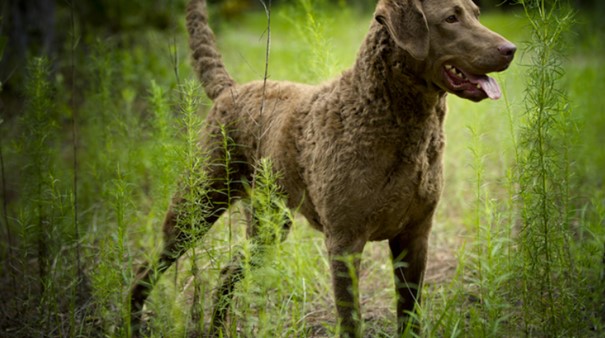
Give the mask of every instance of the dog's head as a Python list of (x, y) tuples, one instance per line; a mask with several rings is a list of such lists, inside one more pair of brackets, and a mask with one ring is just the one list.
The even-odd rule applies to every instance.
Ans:
[(481, 25), (479, 21), (479, 8), (470, 0), (380, 0), (375, 13), (376, 20), (386, 28), (398, 47), (423, 64), (425, 78), (443, 90), (473, 101), (479, 101), (486, 98), (497, 99), (502, 95), (497, 82), (485, 74), (506, 70), (513, 59), (516, 50), (516, 46), (498, 34)]

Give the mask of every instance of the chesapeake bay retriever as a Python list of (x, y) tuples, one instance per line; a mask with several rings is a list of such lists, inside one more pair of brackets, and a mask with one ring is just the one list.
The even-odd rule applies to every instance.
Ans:
[[(480, 24), (478, 7), (470, 0), (379, 0), (371, 25), (353, 66), (338, 78), (316, 86), (280, 81), (260, 81), (239, 85), (226, 71), (208, 23), (205, 0), (192, 0), (188, 7), (187, 22), (194, 67), (208, 96), (215, 103), (208, 115), (201, 147), (207, 147), (211, 163), (205, 168), (211, 188), (204, 202), (208, 210), (200, 224), (184, 224), (179, 205), (183, 198), (176, 196), (164, 222), (164, 249), (156, 265), (147, 265), (141, 268), (131, 292), (132, 325), (135, 330), (140, 325), (142, 307), (156, 279), (200, 236), (192, 236), (183, 230), (201, 226), (203, 234), (219, 218), (227, 202), (227, 195), (221, 192), (229, 188), (235, 197), (243, 198), (247, 194), (241, 182), (252, 182), (255, 164), (262, 158), (270, 158), (289, 206), (303, 214), (312, 227), (324, 233), (329, 256), (337, 314), (343, 336), (359, 336), (361, 332), (359, 299), (354, 291), (358, 278), (352, 278), (349, 266), (340, 258), (347, 255), (360, 255), (368, 241), (387, 240), (392, 253), (397, 305), (398, 328), (401, 333), (409, 323), (409, 314), (419, 300), (426, 260), (428, 239), (433, 217), (443, 186), (442, 161), (447, 92), (474, 101), (499, 98), (501, 94), (498, 83), (485, 74), (505, 70), (513, 59), (516, 49), (513, 44)], [(216, 335), (226, 316), (234, 285), (242, 276), (242, 267), (237, 257), (222, 273), (216, 296), (211, 330)], [(213, 146), (223, 141), (222, 127), (237, 146), (230, 150), (230, 175), (239, 179), (226, 180), (225, 148)], [(254, 242), (257, 223), (253, 219), (248, 232)], [(353, 265), (357, 274), (360, 259), (355, 259)], [(290, 227), (290, 222), (284, 222), (284, 232)]]

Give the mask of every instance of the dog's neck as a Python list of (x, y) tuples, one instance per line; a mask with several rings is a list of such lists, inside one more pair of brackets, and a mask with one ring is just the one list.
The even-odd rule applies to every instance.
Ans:
[[(390, 108), (395, 110), (399, 107), (407, 107), (410, 114), (433, 111), (436, 106), (441, 105), (446, 93), (425, 79), (425, 63), (414, 59), (407, 53), (398, 47), (390, 36), (387, 30), (378, 22), (374, 22), (359, 51), (355, 65), (347, 75), (352, 77), (349, 85), (356, 86), (355, 91), (359, 94), (360, 99), (384, 97), (389, 101)], [(408, 109), (411, 107), (418, 107), (418, 109)]]

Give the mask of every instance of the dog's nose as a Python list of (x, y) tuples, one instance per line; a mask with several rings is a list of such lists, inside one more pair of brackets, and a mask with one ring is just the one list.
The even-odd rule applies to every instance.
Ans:
[(507, 57), (508, 59), (512, 59), (517, 49), (517, 47), (513, 44), (509, 42), (506, 42), (498, 47), (498, 51), (499, 51), (501, 55)]

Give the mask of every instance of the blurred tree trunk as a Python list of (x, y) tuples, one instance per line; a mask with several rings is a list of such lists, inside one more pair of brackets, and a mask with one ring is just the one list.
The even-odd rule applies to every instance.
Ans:
[(31, 56), (48, 56), (52, 58), (56, 51), (55, 34), (55, 0), (4, 0), (1, 9), (0, 39), (6, 42), (3, 53), (0, 57), (0, 81), (2, 86), (0, 92), (0, 112), (4, 115), (13, 115), (15, 109), (11, 109), (20, 94), (17, 90), (22, 88), (27, 60)]

